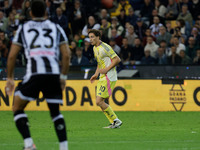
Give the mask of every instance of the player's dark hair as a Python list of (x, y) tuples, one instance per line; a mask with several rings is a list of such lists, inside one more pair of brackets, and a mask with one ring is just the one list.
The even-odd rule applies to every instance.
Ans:
[(88, 36), (91, 32), (92, 33), (97, 37), (101, 38), (101, 34), (99, 30), (93, 29), (91, 29), (88, 34)]
[(46, 9), (46, 5), (44, 1), (45, 0), (33, 0), (31, 4), (31, 10), (34, 17), (44, 17)]

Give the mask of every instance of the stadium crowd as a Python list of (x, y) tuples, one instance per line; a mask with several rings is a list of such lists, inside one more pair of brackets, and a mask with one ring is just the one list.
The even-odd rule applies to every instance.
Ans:
[[(120, 57), (122, 61), (122, 65), (138, 65), (142, 64), (147, 65), (151, 64), (166, 65), (177, 65), (200, 64), (200, 0), (45, 0), (47, 5), (46, 12), (46, 17), (58, 24), (62, 27), (68, 36), (71, 52), (71, 65), (92, 65), (96, 64), (93, 53), (93, 48), (88, 37), (88, 32), (92, 29), (97, 29), (101, 31), (102, 37), (102, 41), (108, 43)], [(0, 66), (6, 66), (7, 58), (12, 40), (19, 24), (31, 19), (29, 15), (31, 0), (0, 0), (0, 59), (1, 57)], [(16, 66), (25, 66), (26, 62), (23, 49), (18, 56)]]

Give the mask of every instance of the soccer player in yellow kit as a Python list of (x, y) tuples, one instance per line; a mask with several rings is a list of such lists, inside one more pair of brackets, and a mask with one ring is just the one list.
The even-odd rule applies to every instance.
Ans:
[(94, 50), (94, 55), (96, 59), (98, 64), (97, 67), (95, 74), (90, 78), (90, 82), (93, 83), (99, 75), (100, 72), (100, 75), (99, 80), (97, 84), (97, 89), (96, 94), (97, 92), (96, 100), (96, 104), (101, 108), (105, 115), (108, 119), (110, 121), (111, 125), (104, 128), (118, 128), (122, 125), (122, 121), (118, 119), (118, 118), (110, 106), (106, 103), (105, 104), (105, 99), (108, 99), (111, 95), (117, 80), (117, 73), (115, 67), (121, 60), (120, 59), (114, 51), (109, 45), (105, 43), (100, 40), (101, 35), (99, 31), (94, 29), (91, 29), (88, 34), (90, 39), (91, 44), (94, 45), (93, 52)]

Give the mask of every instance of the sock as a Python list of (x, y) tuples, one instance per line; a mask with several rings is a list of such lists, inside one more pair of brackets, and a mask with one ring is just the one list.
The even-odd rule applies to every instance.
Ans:
[(59, 115), (53, 118), (54, 125), (58, 139), (59, 139), (59, 142), (67, 141), (66, 128), (65, 123), (63, 117), (62, 113), (61, 115), (60, 113)]
[(27, 148), (32, 146), (33, 145), (33, 141), (32, 138), (28, 138), (24, 139), (24, 147)]
[(106, 118), (108, 116), (109, 119), (108, 119), (112, 124), (114, 120), (118, 118), (117, 117), (116, 115), (110, 106), (109, 106), (103, 111), (107, 114)]
[(21, 135), (22, 135), (23, 139), (29, 138), (31, 137), (30, 134), (28, 120), (27, 115), (23, 112), (25, 111), (16, 111), (14, 114), (14, 120), (17, 128)]
[(68, 142), (66, 141), (62, 141), (64, 142), (60, 142), (60, 150), (68, 150)]
[(107, 118), (111, 124), (114, 122), (112, 121), (107, 113), (107, 112), (104, 111), (104, 113)]

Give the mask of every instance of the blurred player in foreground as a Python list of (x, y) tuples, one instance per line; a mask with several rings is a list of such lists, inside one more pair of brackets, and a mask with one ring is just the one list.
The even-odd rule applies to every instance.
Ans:
[[(68, 145), (66, 131), (66, 127), (63, 115), (60, 112), (59, 108), (59, 104), (63, 104), (62, 95), (62, 91), (65, 87), (66, 84), (67, 74), (69, 68), (70, 52), (68, 46), (68, 40), (62, 28), (58, 25), (48, 20), (45, 20), (44, 18), (46, 7), (44, 0), (33, 0), (31, 6), (31, 12), (32, 20), (20, 25), (13, 40), (13, 44), (12, 44), (8, 59), (7, 68), (7, 83), (5, 88), (7, 95), (12, 95), (14, 88), (14, 67), (17, 55), (22, 47), (25, 49), (25, 54), (27, 61), (26, 75), (24, 77), (23, 81), (19, 83), (15, 90), (14, 97), (14, 103), (13, 107), (14, 119), (17, 128), (22, 136), (24, 140), (24, 150), (36, 150), (36, 147), (31, 136), (29, 129), (29, 125), (28, 118), (24, 111), (25, 108), (29, 102), (38, 98), (40, 92), (42, 92), (47, 102), (50, 112), (51, 117), (54, 124), (56, 133), (60, 143), (60, 150), (68, 150)], [(59, 56), (60, 52), (62, 57), (61, 63), (62, 65), (61, 72), (60, 74), (59, 61)]]

